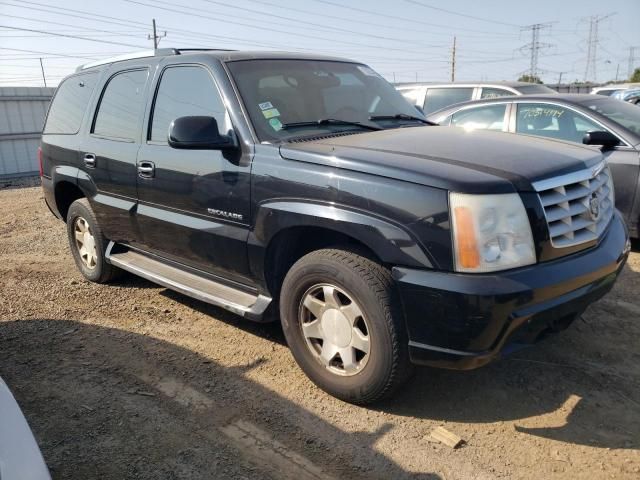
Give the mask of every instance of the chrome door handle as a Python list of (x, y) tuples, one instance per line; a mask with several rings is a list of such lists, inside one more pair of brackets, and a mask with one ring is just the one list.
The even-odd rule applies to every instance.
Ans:
[(155, 167), (153, 162), (147, 161), (139, 162), (137, 168), (139, 176), (145, 178), (154, 178)]
[(84, 163), (86, 167), (91, 168), (95, 168), (96, 164), (96, 158), (94, 154), (90, 154), (88, 153), (84, 155)]

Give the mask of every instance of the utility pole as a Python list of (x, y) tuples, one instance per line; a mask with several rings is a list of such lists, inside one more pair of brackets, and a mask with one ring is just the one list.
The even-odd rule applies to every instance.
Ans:
[(454, 36), (453, 39), (452, 55), (451, 66), (451, 82), (455, 82), (456, 57), (456, 36)]
[(630, 79), (633, 74), (635, 65), (635, 52), (637, 47), (632, 46), (630, 47), (629, 47), (628, 68), (628, 79)]
[(559, 72), (558, 86), (559, 88), (562, 83), (562, 77), (565, 72), (561, 72), (563, 71)]
[(591, 78), (595, 83), (597, 80), (597, 47), (599, 43), (599, 35), (598, 30), (600, 22), (612, 16), (613, 13), (605, 15), (597, 15), (589, 17), (589, 34), (587, 44), (587, 61), (585, 71), (584, 82), (588, 81)]
[(167, 33), (166, 31), (160, 35), (157, 34), (156, 26), (156, 22), (155, 17), (152, 21), (153, 36), (149, 35), (148, 34), (148, 39), (153, 41), (154, 46), (154, 50), (157, 50), (160, 39), (166, 37)]
[(546, 49), (553, 46), (552, 44), (540, 42), (540, 35), (541, 31), (551, 27), (551, 23), (539, 23), (523, 27), (521, 30), (526, 31), (531, 30), (531, 42), (521, 47), (519, 51), (529, 51), (530, 57), (530, 65), (528, 74), (532, 79), (539, 78), (540, 71), (538, 67), (539, 54), (542, 49)]
[(44, 84), (45, 89), (47, 86), (46, 78), (44, 69), (43, 64), (42, 58), (39, 58), (41, 68), (42, 76)]

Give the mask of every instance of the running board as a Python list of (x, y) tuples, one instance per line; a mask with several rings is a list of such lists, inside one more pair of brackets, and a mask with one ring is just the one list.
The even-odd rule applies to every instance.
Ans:
[(218, 306), (252, 320), (260, 321), (262, 316), (272, 299), (266, 296), (252, 294), (163, 263), (143, 254), (130, 250), (120, 253), (112, 253), (114, 242), (110, 242), (106, 252), (106, 260), (113, 265), (160, 285), (183, 294), (213, 305)]

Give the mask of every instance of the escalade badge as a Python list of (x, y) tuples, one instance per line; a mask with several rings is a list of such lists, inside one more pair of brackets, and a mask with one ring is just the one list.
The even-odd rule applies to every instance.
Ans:
[(209, 214), (222, 217), (233, 220), (243, 220), (243, 215), (236, 213), (224, 211), (218, 209), (208, 208), (207, 210)]
[(596, 194), (593, 194), (593, 195), (589, 202), (589, 211), (591, 220), (595, 222), (599, 219), (600, 213), (600, 202)]

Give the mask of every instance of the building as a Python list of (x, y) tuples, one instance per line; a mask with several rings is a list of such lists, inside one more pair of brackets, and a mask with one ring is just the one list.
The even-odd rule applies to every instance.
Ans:
[(56, 88), (22, 87), (0, 87), (0, 179), (7, 178), (37, 175), (39, 170), (37, 152), (44, 121), (49, 104)]

